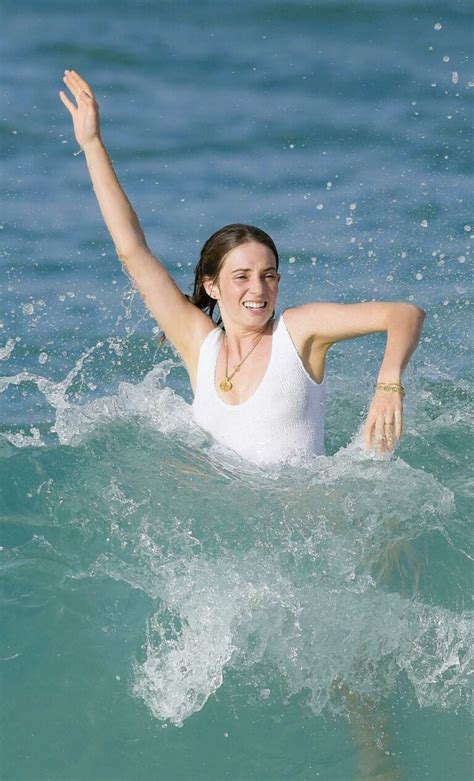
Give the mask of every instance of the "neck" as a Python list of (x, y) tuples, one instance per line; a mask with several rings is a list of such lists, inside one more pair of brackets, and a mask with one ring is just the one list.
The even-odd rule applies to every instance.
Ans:
[(228, 352), (240, 359), (250, 350), (257, 340), (272, 332), (271, 331), (271, 325), (273, 322), (273, 317), (266, 322), (264, 326), (258, 329), (251, 330), (232, 326), (228, 327), (224, 324)]

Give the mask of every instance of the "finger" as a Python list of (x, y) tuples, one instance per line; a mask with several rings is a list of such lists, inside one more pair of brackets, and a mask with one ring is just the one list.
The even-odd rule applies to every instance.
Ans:
[(79, 93), (86, 92), (89, 96), (93, 97), (93, 93), (88, 83), (75, 71), (69, 71), (71, 74)]
[(402, 420), (402, 415), (401, 411), (397, 410), (395, 412), (395, 435), (398, 440), (401, 438), (403, 425)]
[(374, 422), (373, 420), (369, 419), (366, 423), (364, 430), (364, 435), (365, 445), (367, 449), (371, 449), (372, 445), (372, 434), (373, 430)]
[(76, 108), (63, 91), (59, 91), (59, 96), (62, 102), (71, 114), (72, 116), (76, 110)]
[(383, 418), (379, 416), (376, 421), (375, 426), (375, 436), (376, 446), (379, 451), (383, 453), (384, 447), (384, 429)]
[(89, 106), (93, 104), (93, 98), (85, 91), (81, 91), (78, 96), (77, 98), (78, 104), (82, 103), (83, 104)]
[(67, 72), (66, 72), (63, 77), (63, 81), (66, 86), (71, 93), (76, 99), (77, 101), (77, 92), (73, 82), (69, 76)]
[(386, 443), (389, 450), (393, 450), (394, 446), (393, 441), (393, 430), (394, 424), (392, 420), (387, 417), (384, 421), (384, 427)]
[(74, 96), (77, 101), (80, 93), (82, 89), (78, 83), (73, 71), (65, 71), (63, 79), (68, 88)]

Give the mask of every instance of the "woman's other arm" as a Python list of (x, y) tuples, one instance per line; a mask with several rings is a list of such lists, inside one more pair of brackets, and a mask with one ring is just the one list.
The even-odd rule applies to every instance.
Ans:
[[(317, 303), (304, 305), (297, 308), (300, 326), (308, 342), (314, 341), (322, 350), (326, 350), (336, 342), (376, 332), (387, 332), (387, 338), (385, 352), (378, 374), (377, 383), (400, 383), (402, 374), (419, 341), (425, 314), (421, 308), (415, 305), (401, 302), (384, 302), (380, 301), (353, 304)], [(393, 450), (394, 438), (400, 439), (402, 432), (403, 395), (390, 390), (377, 389), (372, 400), (364, 429), (365, 443), (368, 448), (372, 447), (372, 441), (375, 436), (375, 447), (380, 451)]]
[(138, 218), (120, 184), (100, 135), (99, 109), (91, 88), (75, 71), (66, 70), (64, 76), (64, 83), (75, 98), (76, 106), (62, 90), (59, 97), (71, 115), (76, 139), (85, 155), (93, 187), (102, 215), (110, 234), (118, 256), (132, 277), (148, 308), (186, 363), (192, 363), (202, 339), (213, 325), (208, 317), (185, 297), (160, 261), (150, 252)]

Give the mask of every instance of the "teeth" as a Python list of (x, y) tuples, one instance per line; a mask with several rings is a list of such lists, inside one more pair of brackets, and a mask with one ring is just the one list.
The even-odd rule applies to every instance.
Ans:
[(250, 308), (255, 309), (264, 308), (266, 305), (266, 303), (259, 303), (245, 302), (244, 305), (246, 308)]

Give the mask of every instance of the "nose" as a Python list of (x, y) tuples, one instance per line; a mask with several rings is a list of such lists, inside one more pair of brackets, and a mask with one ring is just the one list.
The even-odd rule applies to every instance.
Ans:
[(256, 295), (261, 295), (265, 288), (265, 284), (263, 279), (258, 275), (251, 277), (250, 292)]

